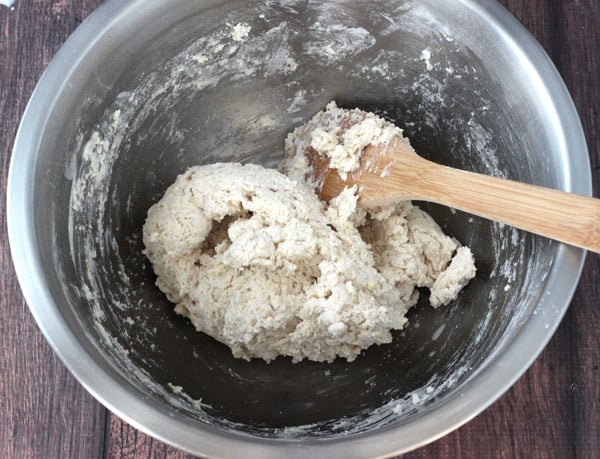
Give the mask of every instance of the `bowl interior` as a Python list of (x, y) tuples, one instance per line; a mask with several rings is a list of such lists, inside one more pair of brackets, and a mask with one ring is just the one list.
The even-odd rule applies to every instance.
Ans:
[[(132, 391), (195, 425), (209, 425), (270, 437), (312, 437), (364, 432), (391, 424), (403, 424), (437, 409), (503, 350), (535, 310), (556, 252), (556, 245), (532, 235), (439, 206), (422, 203), (447, 232), (472, 248), (478, 268), (477, 276), (453, 304), (435, 311), (427, 305), (425, 293), (409, 315), (410, 324), (388, 345), (371, 347), (354, 362), (293, 364), (283, 357), (271, 363), (233, 359), (227, 347), (195, 331), (156, 288), (152, 268), (142, 253), (141, 229), (148, 209), (186, 167), (218, 161), (254, 162), (274, 167), (282, 157), (284, 135), (334, 99), (342, 106), (371, 110), (399, 124), (420, 154), (443, 164), (559, 188), (566, 159), (554, 148), (554, 132), (527, 75), (515, 64), (513, 51), (495, 44), (499, 33), (467, 1), (395, 1), (364, 3), (359, 1), (327, 2), (283, 1), (247, 2), (178, 2), (177, 8), (151, 1), (137, 14), (121, 15), (74, 66), (53, 108), (36, 165), (35, 201), (37, 237), (48, 283), (68, 325), (98, 363), (126, 381)], [(247, 38), (236, 42), (230, 33), (237, 22), (252, 26)]]

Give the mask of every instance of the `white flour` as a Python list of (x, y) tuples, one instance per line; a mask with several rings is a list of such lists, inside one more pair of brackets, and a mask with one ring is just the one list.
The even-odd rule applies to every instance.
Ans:
[(349, 57), (353, 56), (375, 44), (375, 39), (368, 31), (361, 27), (350, 27), (340, 24), (322, 22), (316, 22), (310, 28), (314, 38), (304, 44), (304, 52), (308, 55), (313, 56), (328, 64), (332, 64)]
[(429, 71), (433, 70), (433, 66), (431, 62), (431, 58), (432, 54), (430, 49), (426, 47), (421, 53), (420, 59), (424, 62), (425, 62), (426, 68)]
[(231, 36), (232, 40), (237, 41), (242, 41), (247, 37), (248, 37), (250, 30), (251, 32), (251, 27), (247, 24), (243, 24), (237, 23), (232, 29)]

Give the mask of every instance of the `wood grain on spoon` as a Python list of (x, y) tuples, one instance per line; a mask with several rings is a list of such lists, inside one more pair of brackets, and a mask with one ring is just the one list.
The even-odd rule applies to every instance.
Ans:
[(500, 222), (565, 243), (600, 253), (600, 199), (593, 198), (460, 170), (437, 164), (418, 156), (408, 143), (399, 138), (394, 138), (390, 143), (383, 145), (369, 145), (364, 149), (359, 169), (348, 175), (347, 181), (342, 180), (336, 170), (329, 168), (329, 162), (314, 151), (307, 152), (318, 186), (317, 191), (321, 198), (328, 201), (339, 194), (347, 186), (357, 185), (359, 195), (358, 206), (369, 208), (404, 200), (421, 200), (446, 205), (476, 215)]

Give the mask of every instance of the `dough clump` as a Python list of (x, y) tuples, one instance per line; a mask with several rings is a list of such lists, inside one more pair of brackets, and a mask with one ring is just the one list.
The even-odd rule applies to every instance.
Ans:
[[(341, 136), (335, 121), (342, 110), (331, 104), (319, 116), (328, 118), (331, 122), (318, 122), (309, 134), (304, 126), (291, 133), (286, 141), (286, 158), (281, 167), (284, 173), (252, 164), (220, 163), (194, 167), (183, 173), (150, 210), (143, 231), (145, 251), (157, 275), (157, 285), (175, 305), (175, 311), (191, 320), (196, 329), (229, 346), (236, 357), (272, 360), (279, 356), (290, 356), (295, 363), (305, 359), (329, 362), (339, 357), (352, 361), (367, 347), (392, 341), (391, 331), (402, 329), (407, 322), (406, 313), (417, 301), (420, 287), (430, 288), (430, 303), (435, 307), (450, 303), (476, 273), (471, 250), (445, 234), (430, 216), (409, 202), (370, 211), (358, 210), (356, 188), (348, 188), (328, 204), (320, 201), (305, 179), (308, 165), (304, 156), (305, 140), (322, 153), (357, 156), (368, 143), (356, 148), (356, 138), (368, 139), (369, 129), (375, 138), (387, 141), (391, 124), (372, 114), (356, 110), (355, 135)], [(396, 127), (392, 135), (402, 135)]]

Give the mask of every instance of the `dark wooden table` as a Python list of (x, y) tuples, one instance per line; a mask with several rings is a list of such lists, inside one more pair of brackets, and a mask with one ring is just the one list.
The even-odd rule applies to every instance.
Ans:
[[(19, 120), (36, 82), (49, 61), (70, 33), (102, 1), (98, 0), (19, 0), (12, 10), (0, 5), (0, 160), (1, 164), (0, 237), (0, 458), (160, 458), (187, 458), (191, 456), (144, 435), (105, 409), (82, 388), (54, 355), (34, 323), (21, 294), (10, 259), (5, 220), (5, 188), (11, 149)], [(489, 409), (462, 428), (433, 444), (407, 455), (411, 458), (440, 457), (527, 457), (588, 458), (600, 456), (600, 256), (589, 254), (580, 284), (567, 315), (546, 350), (514, 387)], [(565, 80), (577, 106), (587, 136), (595, 188), (600, 187), (600, 0), (503, 0), (504, 4), (517, 16), (545, 47)]]

